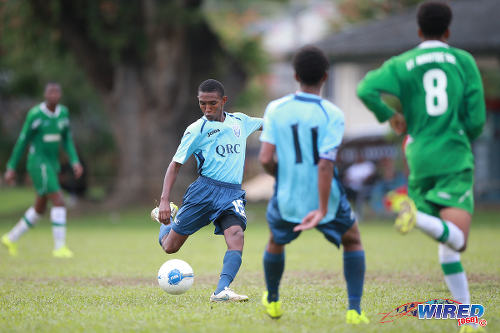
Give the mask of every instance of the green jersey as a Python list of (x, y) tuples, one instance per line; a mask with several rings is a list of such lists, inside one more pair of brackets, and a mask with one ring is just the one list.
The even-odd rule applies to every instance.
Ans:
[(7, 164), (7, 169), (15, 169), (27, 145), (30, 144), (28, 159), (28, 165), (47, 164), (52, 167), (57, 173), (60, 169), (59, 160), (59, 151), (61, 142), (64, 149), (67, 153), (71, 164), (79, 163), (79, 161), (72, 138), (69, 125), (69, 114), (67, 108), (61, 105), (57, 105), (55, 112), (49, 111), (44, 102), (33, 108), (29, 111), (21, 132), (15, 145), (11, 156)]
[(375, 115), (379, 121), (383, 122), (391, 118), (395, 111), (382, 101), (380, 93), (387, 93), (397, 96), (401, 102), (409, 136), (406, 155), (412, 178), (422, 178), (473, 169), (474, 162), (470, 141), (479, 136), (485, 122), (485, 105), (481, 78), (473, 57), (465, 51), (451, 47), (439, 41), (424, 41), (417, 47), (387, 61), (378, 69), (369, 72), (359, 85), (357, 91), (359, 97)]

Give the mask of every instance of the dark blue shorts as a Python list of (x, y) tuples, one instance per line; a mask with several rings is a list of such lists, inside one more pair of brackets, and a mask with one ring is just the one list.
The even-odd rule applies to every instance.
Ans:
[[(241, 189), (241, 185), (222, 182), (202, 176), (201, 176), (189, 186), (183, 198), (183, 202), (172, 224), (172, 229), (176, 232), (182, 235), (191, 235), (203, 227), (213, 222), (215, 226), (214, 234), (223, 235), (223, 228), (220, 223), (222, 217), (228, 215), (233, 215), (238, 218), (243, 229), (245, 231), (247, 219), (245, 212), (245, 191)], [(167, 227), (162, 224), (159, 235), (160, 244), (163, 237), (168, 231)]]
[[(344, 191), (340, 191), (342, 192), (337, 213), (333, 221), (319, 225), (315, 228), (324, 234), (326, 239), (339, 247), (342, 235), (349, 229), (351, 228), (355, 221), (351, 208)], [(277, 199), (275, 193), (269, 202), (267, 209), (266, 217), (275, 243), (282, 245), (288, 244), (299, 236), (301, 232), (294, 232), (293, 229), (298, 224), (281, 219), (282, 218), (279, 211)]]

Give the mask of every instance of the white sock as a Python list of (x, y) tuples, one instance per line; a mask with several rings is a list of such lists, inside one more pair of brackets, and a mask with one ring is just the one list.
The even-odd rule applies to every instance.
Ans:
[(51, 212), (51, 217), (53, 234), (54, 242), (54, 249), (56, 250), (60, 248), (65, 245), (66, 231), (66, 207), (52, 207)]
[(460, 254), (444, 244), (439, 244), (439, 258), (444, 274), (445, 281), (453, 297), (453, 299), (464, 304), (470, 304), (470, 297), (467, 278), (460, 261)]
[(440, 218), (423, 213), (419, 211), (417, 213), (416, 226), (420, 229), (426, 234), (438, 241), (447, 245), (451, 248), (457, 251), (461, 249), (464, 246), (465, 242), (464, 234), (457, 226), (450, 222), (441, 220)]
[(22, 235), (28, 230), (34, 226), (40, 218), (42, 216), (37, 213), (33, 207), (30, 207), (23, 216), (18, 222), (11, 230), (8, 234), (8, 238), (13, 242), (16, 242), (20, 237)]

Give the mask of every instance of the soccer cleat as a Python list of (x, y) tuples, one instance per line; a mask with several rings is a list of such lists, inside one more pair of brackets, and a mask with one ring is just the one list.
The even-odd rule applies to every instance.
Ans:
[(472, 333), (485, 332), (485, 330), (483, 327), (479, 326), (474, 327), (474, 326), (469, 325), (465, 324), (466, 325), (461, 326), (459, 330), (459, 333)]
[(210, 301), (213, 302), (239, 302), (248, 301), (248, 296), (244, 295), (241, 295), (237, 294), (229, 288), (225, 287), (222, 291), (217, 294), (213, 293), (210, 297)]
[(283, 311), (281, 309), (281, 301), (270, 302), (269, 304), (268, 299), (268, 293), (266, 290), (263, 294), (262, 299), (262, 304), (265, 308), (266, 313), (273, 319), (278, 319), (283, 315)]
[(56, 250), (53, 250), (52, 255), (56, 258), (72, 258), (74, 255), (72, 251), (65, 245)]
[(352, 309), (347, 311), (346, 316), (346, 323), (348, 324), (352, 324), (357, 325), (361, 323), (368, 324), (370, 323), (369, 319), (366, 316), (364, 311), (362, 311), (360, 315), (355, 309)]
[[(176, 205), (172, 202), (170, 202), (171, 216), (170, 221), (172, 222), (175, 218), (176, 215), (178, 211), (178, 206)], [(159, 220), (159, 207), (155, 207), (151, 212), (151, 216), (152, 220), (157, 222), (160, 223), (161, 223)]]
[(400, 208), (394, 225), (397, 230), (402, 234), (406, 234), (413, 229), (416, 224), (417, 212), (416, 206), (411, 198), (407, 197), (400, 202)]
[(8, 252), (11, 256), (17, 256), (18, 252), (17, 246), (19, 245), (15, 242), (12, 242), (9, 238), (7, 234), (4, 234), (1, 239), (1, 243), (7, 248)]

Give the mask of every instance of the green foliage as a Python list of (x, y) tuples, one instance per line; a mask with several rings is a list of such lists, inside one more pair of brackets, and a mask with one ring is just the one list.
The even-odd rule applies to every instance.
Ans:
[[(112, 180), (111, 176), (116, 167), (115, 162), (116, 156), (114, 152), (115, 146), (110, 130), (109, 122), (105, 114), (101, 99), (74, 58), (62, 44), (59, 33), (52, 31), (33, 18), (32, 8), (26, 2), (12, 1), (6, 1), (0, 15), (2, 19), (0, 26), (2, 37), (0, 41), (0, 99), (11, 100), (18, 98), (29, 98), (33, 100), (33, 104), (40, 102), (43, 98), (43, 90), (47, 81), (56, 81), (60, 83), (63, 89), (63, 96), (61, 102), (70, 109), (73, 132), (78, 151), (84, 161), (93, 161), (92, 166), (89, 170), (90, 179), (96, 179), (101, 183), (109, 184)], [(5, 135), (0, 138), (0, 161), (7, 161), (22, 125), (20, 122), (16, 130), (2, 131)], [(56, 11), (60, 10), (56, 1), (51, 1), (51, 10)], [(2, 120), (0, 116), (0, 129), (2, 129)]]
[[(149, 221), (149, 208), (106, 214), (93, 214), (69, 219), (68, 244), (76, 252), (73, 260), (57, 260), (49, 257), (52, 245), (50, 223), (47, 218), (20, 240), (20, 257), (10, 258), (1, 247), (2, 267), (0, 274), (0, 331), (17, 332), (78, 332), (82, 331), (103, 332), (141, 331), (182, 332), (442, 332), (457, 330), (456, 320), (420, 320), (413, 318), (402, 318), (393, 323), (378, 324), (381, 315), (405, 303), (449, 296), (437, 258), (437, 244), (421, 233), (413, 232), (406, 236), (397, 235), (389, 221), (367, 221), (360, 226), (367, 260), (367, 270), (362, 306), (371, 320), (369, 325), (349, 326), (344, 323), (347, 300), (342, 268), (342, 253), (315, 231), (307, 231), (287, 247), (287, 262), (280, 292), (285, 314), (280, 320), (271, 320), (263, 313), (260, 298), (265, 287), (262, 268), (262, 255), (269, 232), (264, 219), (265, 205), (248, 204), (249, 225), (246, 233), (242, 267), (232, 286), (234, 290), (251, 296), (249, 302), (241, 304), (210, 304), (208, 300), (216, 285), (226, 246), (222, 237), (213, 235), (212, 225), (189, 238), (178, 254), (166, 256), (157, 244), (158, 225)], [(500, 252), (498, 212), (478, 213), (474, 218), (467, 252), (461, 257), (468, 274), (473, 300), (485, 306), (488, 332), (500, 331), (500, 281), (497, 256), (483, 254)], [(195, 282), (191, 290), (180, 296), (167, 295), (157, 286), (156, 273), (162, 263), (171, 258), (185, 259), (194, 268)], [(15, 221), (3, 219), (0, 214), (0, 234), (6, 231)]]
[(422, 0), (339, 0), (339, 8), (344, 20), (349, 23), (374, 19), (381, 18), (393, 13), (399, 12), (407, 8), (418, 4)]

